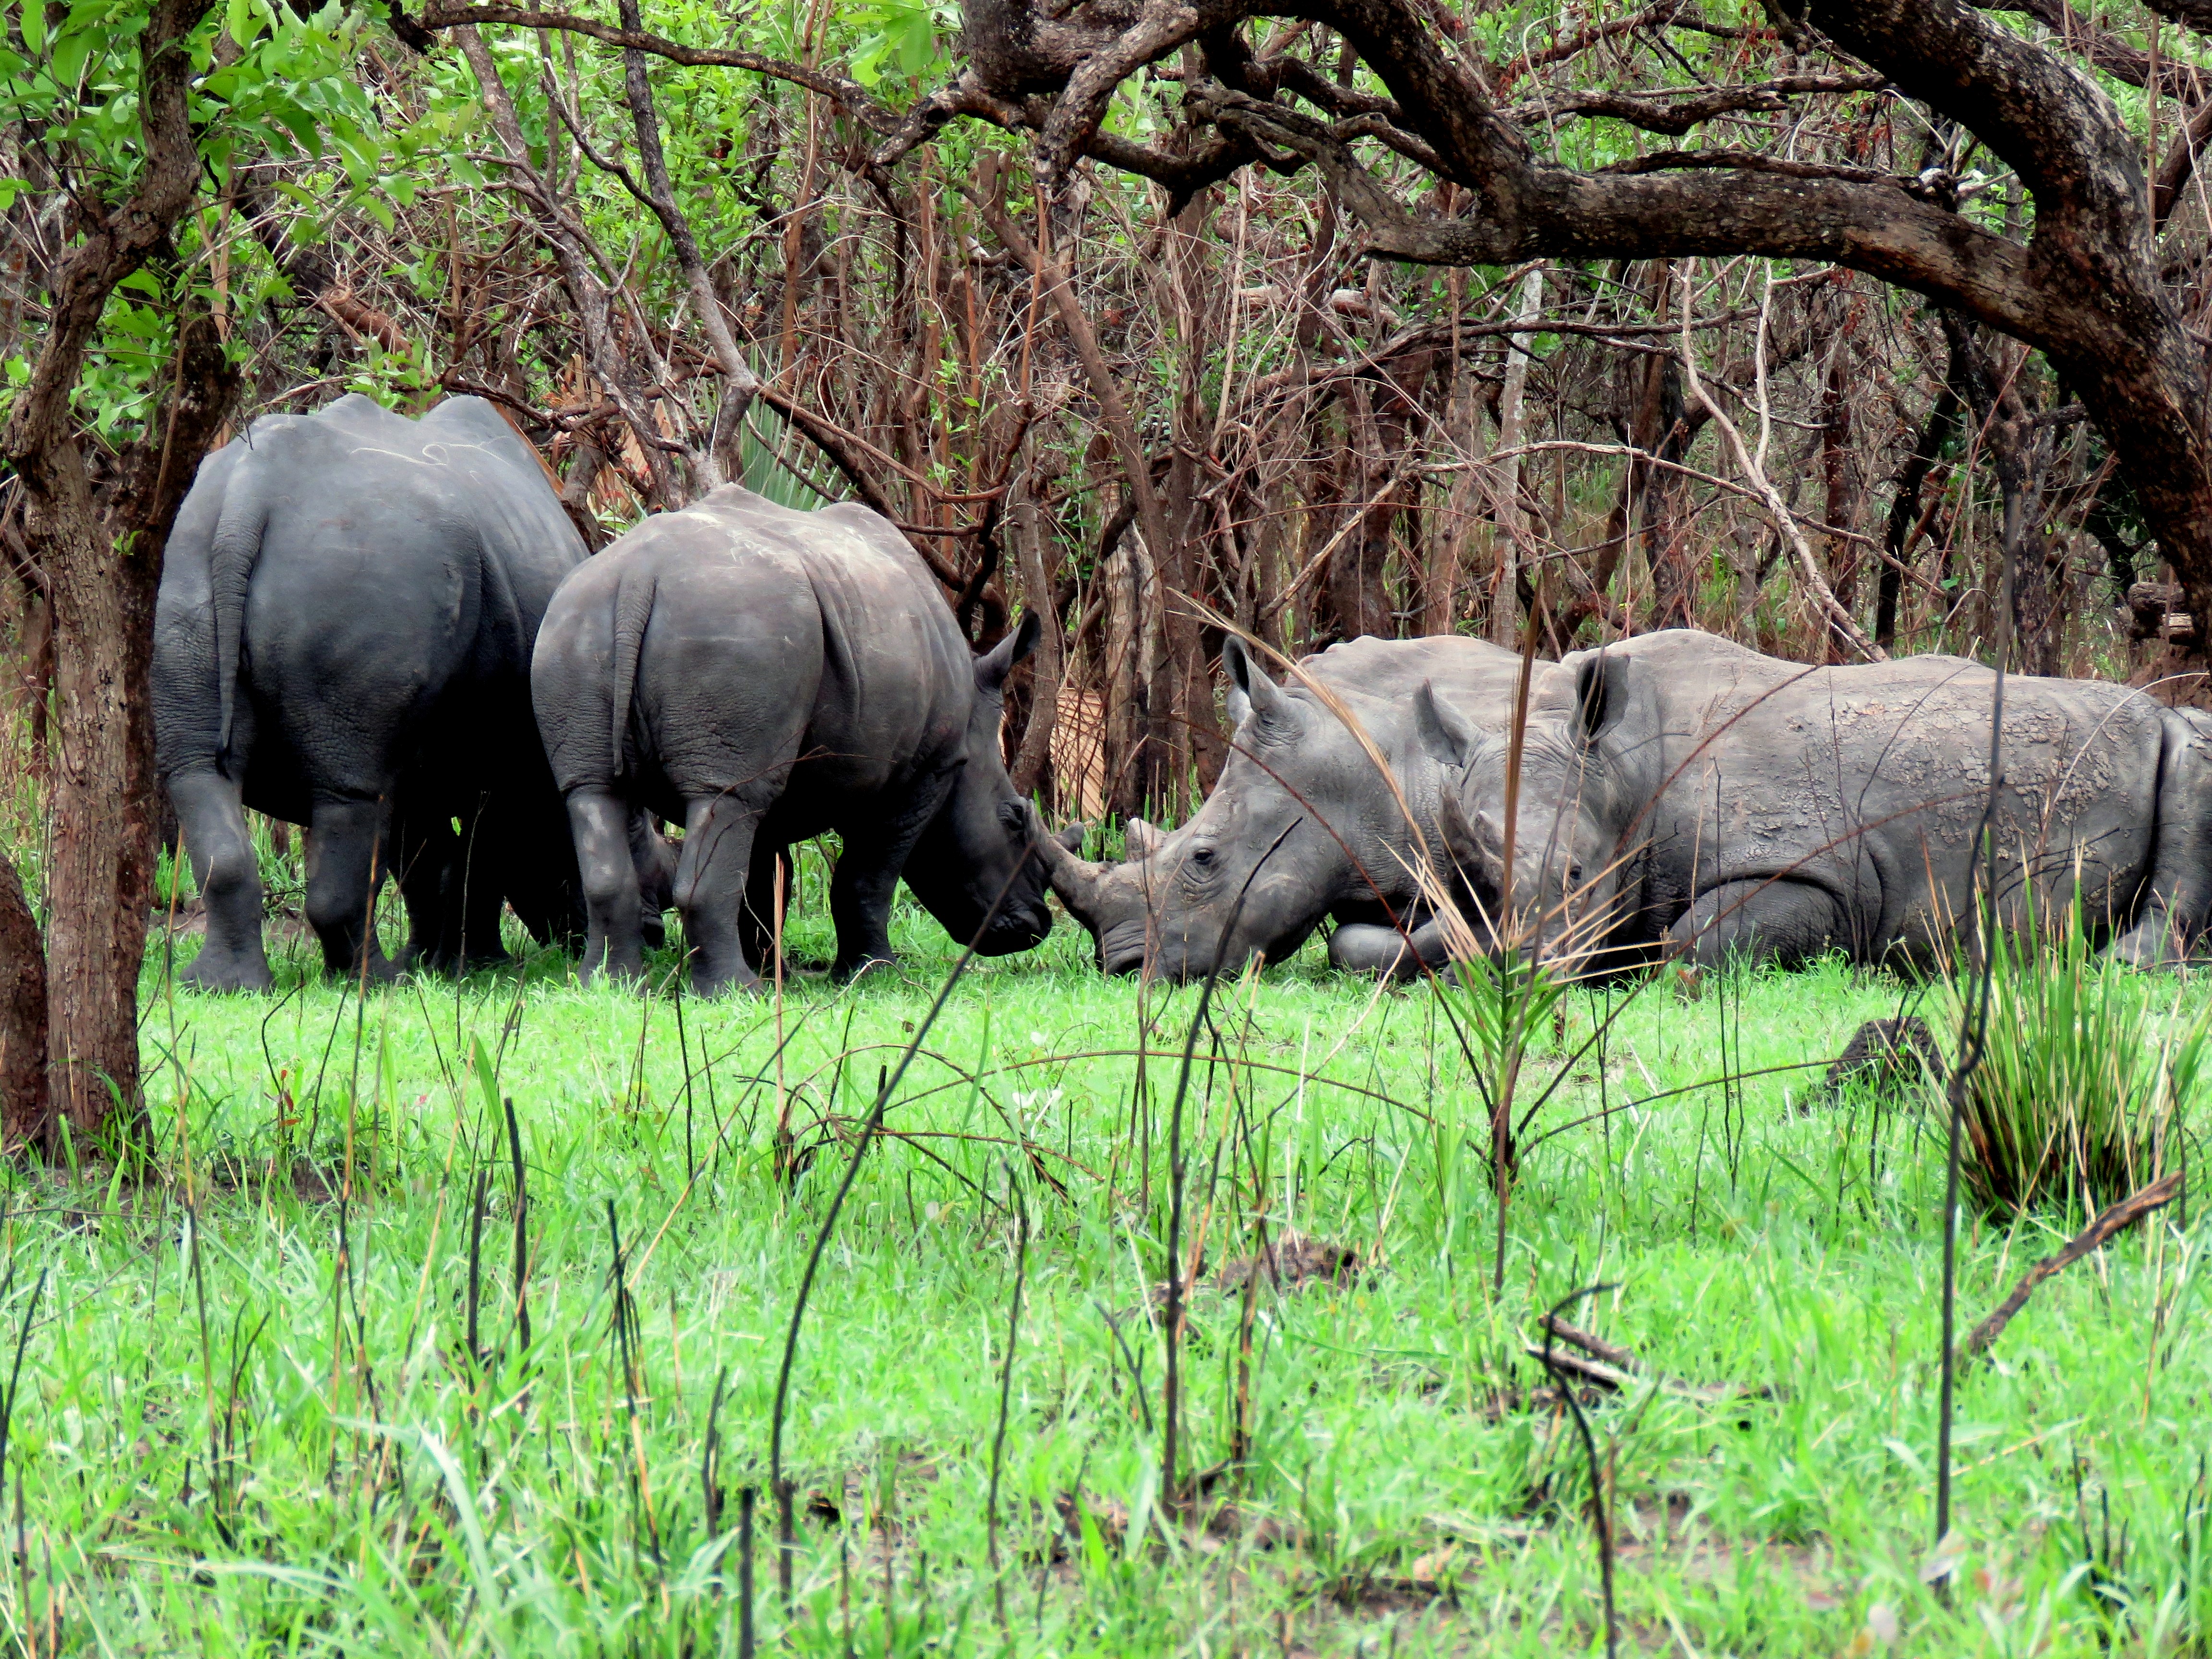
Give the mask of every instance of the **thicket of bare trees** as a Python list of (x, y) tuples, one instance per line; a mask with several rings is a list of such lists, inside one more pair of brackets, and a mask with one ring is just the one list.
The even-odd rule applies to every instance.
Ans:
[[(453, 392), (491, 398), (539, 447), (590, 540), (732, 477), (787, 500), (856, 496), (901, 525), (978, 647), (1028, 605), (1046, 617), (1045, 646), (1009, 702), (1015, 775), (1063, 813), (1183, 811), (1224, 757), (1212, 673), (1224, 620), (1297, 653), (1349, 636), (1466, 630), (1556, 649), (1684, 623), (1808, 659), (1979, 646), (1991, 636), (2000, 550), (2015, 551), (2017, 667), (2130, 676), (2184, 691), (2212, 577), (2212, 471), (2202, 356), (2208, 195), (2195, 163), (2212, 114), (2193, 0), (1980, 9), (1952, 1), (1536, 5), (971, 1), (957, 52), (925, 6), (745, 9), (625, 0), (583, 14), (486, 4), (381, 8), (345, 37), (378, 126), (372, 167), (242, 144), (210, 163), (167, 307), (205, 307), (243, 383), (233, 423), (365, 388), (408, 408)], [(0, 151), (10, 252), (0, 263), (0, 359), (34, 360), (58, 327), (60, 273), (88, 232), (66, 157), (20, 98)], [(23, 471), (0, 483), (21, 742), (52, 767), (45, 694), (73, 661), (46, 515)], [(74, 900), (60, 865), (32, 860), (50, 927)], [(96, 99), (99, 75), (50, 100)]]

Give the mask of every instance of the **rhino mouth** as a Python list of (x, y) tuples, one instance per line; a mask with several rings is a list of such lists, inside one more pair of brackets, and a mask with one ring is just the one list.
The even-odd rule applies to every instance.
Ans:
[(1142, 926), (1109, 928), (1098, 938), (1097, 954), (1101, 970), (1109, 976), (1136, 974), (1145, 969), (1147, 957), (1146, 931)]
[(1020, 953), (1035, 948), (1048, 936), (1054, 921), (1049, 910), (1041, 901), (1024, 913), (1011, 916), (1002, 915), (974, 940), (974, 948), (980, 956), (993, 957)]

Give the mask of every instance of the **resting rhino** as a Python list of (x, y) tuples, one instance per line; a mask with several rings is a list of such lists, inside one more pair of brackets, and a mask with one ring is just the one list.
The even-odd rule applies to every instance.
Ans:
[(722, 486), (682, 511), (649, 518), (574, 573), (556, 594), (538, 640), (531, 682), (544, 743), (568, 805), (589, 919), (583, 974), (640, 972), (637, 880), (625, 827), (640, 805), (686, 825), (674, 889), (701, 993), (755, 985), (769, 946), (776, 866), (791, 842), (835, 829), (842, 843), (830, 894), (842, 975), (891, 958), (887, 919), (900, 878), (955, 939), (989, 955), (1030, 949), (1050, 930), (1041, 866), (1029, 854), (1030, 820), (1006, 773), (999, 747), (1002, 681), (1040, 631), (1034, 617), (985, 657), (972, 659), (949, 609), (905, 538), (877, 514), (851, 503), (795, 513), (738, 486)]
[(1448, 688), (1461, 707), (1502, 722), (1509, 716), (1522, 660), (1516, 653), (1477, 640), (1441, 636), (1400, 641), (1364, 636), (1303, 659), (1300, 670), (1343, 702), (1376, 746), (1390, 775), (1387, 781), (1356, 737), (1314, 690), (1299, 683), (1279, 687), (1232, 636), (1224, 647), (1232, 752), (1214, 789), (1189, 823), (1167, 836), (1133, 820), (1131, 842), (1141, 856), (1115, 866), (1086, 862), (1049, 838), (1037, 843), (1062, 902), (1095, 936), (1100, 965), (1109, 974), (1142, 969), (1174, 980), (1203, 976), (1220, 951), (1222, 968), (1231, 971), (1251, 957), (1285, 960), (1326, 917), (1344, 924), (1332, 939), (1331, 960), (1342, 968), (1389, 968), (1400, 955), (1400, 930), (1422, 921), (1427, 904), (1415, 872), (1425, 854), (1440, 871), (1443, 850), (1435, 820), (1445, 775), (1415, 730), (1415, 694), (1425, 682)]
[[(1936, 960), (1970, 908), (1986, 791), (1994, 672), (1966, 659), (1937, 655), (1834, 668), (1792, 665), (1696, 630), (1666, 630), (1567, 658), (1535, 688), (1526, 737), (1513, 859), (1512, 902), (1543, 952), (1577, 966), (1601, 966), (1680, 950), (1710, 963), (1733, 953), (1790, 965), (1839, 948), (1860, 963)], [(2002, 925), (2063, 915), (2077, 896), (2087, 923), (2131, 961), (2154, 963), (2190, 947), (2212, 912), (2212, 721), (2115, 684), (2008, 675), (2002, 726), (2004, 783), (1995, 816)], [(1423, 727), (1458, 778), (1441, 823), (1455, 857), (1503, 884), (1506, 742), (1472, 728), (1438, 686)]]
[[(249, 807), (311, 829), (306, 910), (332, 974), (394, 975), (365, 923), (372, 895), (387, 871), (396, 871), (411, 925), (408, 959), (450, 969), (504, 957), (498, 927), (504, 898), (543, 942), (566, 937), (581, 923), (572, 847), (529, 706), (529, 657), (547, 601), (586, 552), (537, 459), (489, 403), (458, 397), (410, 421), (356, 394), (307, 416), (266, 416), (204, 462), (177, 519), (157, 598), (150, 678), (158, 763), (206, 908), (206, 939), (179, 979), (210, 989), (268, 988), (258, 873), (242, 809)], [(657, 839), (640, 825), (639, 857), (650, 865)]]

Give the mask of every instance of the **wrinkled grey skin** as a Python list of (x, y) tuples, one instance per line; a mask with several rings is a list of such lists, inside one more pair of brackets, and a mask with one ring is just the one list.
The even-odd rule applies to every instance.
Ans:
[(890, 959), (887, 919), (900, 878), (955, 939), (994, 956), (1032, 948), (1051, 927), (1040, 865), (1029, 855), (1029, 820), (1004, 769), (999, 746), (1002, 681), (1037, 637), (1034, 618), (982, 659), (972, 658), (933, 582), (898, 532), (872, 511), (849, 503), (800, 514), (730, 485), (678, 512), (648, 519), (578, 570), (559, 590), (538, 639), (532, 680), (539, 726), (569, 812), (589, 918), (583, 974), (641, 972), (635, 865), (623, 826), (641, 805), (686, 826), (673, 894), (684, 921), (696, 991), (756, 987), (772, 947), (776, 868), (792, 842), (834, 830), (842, 844), (830, 894), (842, 976)]
[[(545, 604), (586, 552), (534, 456), (489, 404), (457, 398), (411, 421), (350, 395), (310, 416), (267, 416), (204, 462), (169, 542), (155, 616), (151, 684), (158, 761), (206, 908), (206, 942), (180, 979), (211, 989), (268, 988), (257, 864), (242, 811), (246, 806), (309, 828), (307, 910), (331, 973), (386, 979), (411, 962), (449, 969), (504, 957), (498, 927), (504, 898), (542, 941), (569, 936), (581, 925), (573, 853), (529, 706), (529, 658)], [(364, 924), (373, 891), (388, 871), (397, 873), (411, 926), (407, 957), (387, 962)], [(640, 856), (655, 857), (641, 824)]]
[[(1513, 862), (1515, 913), (1536, 926), (1539, 951), (1573, 969), (1604, 969), (1679, 950), (1707, 964), (1735, 955), (1788, 966), (1839, 948), (1858, 963), (1928, 963), (1944, 954), (1972, 902), (1978, 825), (1984, 812), (1994, 672), (1953, 656), (1818, 669), (1777, 660), (1696, 630), (1667, 630), (1564, 659), (1532, 697)], [(2008, 927), (2063, 915), (2077, 891), (2087, 921), (2130, 961), (2154, 963), (2187, 951), (2212, 907), (2212, 723), (2120, 685), (2008, 675), (2002, 727), (2005, 780), (1996, 817), (2001, 921)], [(1443, 825), (1457, 856), (1502, 879), (1507, 746), (1498, 736), (1473, 732), (1439, 696), (1439, 760), (1462, 769)]]
[(1231, 972), (1252, 957), (1283, 961), (1328, 917), (1340, 924), (1331, 942), (1332, 961), (1340, 967), (1391, 969), (1401, 962), (1401, 927), (1418, 927), (1427, 908), (1414, 868), (1423, 855), (1406, 818), (1408, 809), (1432, 860), (1443, 858), (1435, 820), (1444, 772), (1415, 729), (1415, 692), (1427, 681), (1449, 688), (1477, 718), (1508, 719), (1521, 665), (1518, 655), (1479, 641), (1438, 637), (1398, 641), (1362, 637), (1304, 659), (1299, 667), (1343, 702), (1376, 746), (1407, 804), (1404, 809), (1355, 736), (1314, 691), (1294, 681), (1278, 686), (1231, 637), (1224, 647), (1232, 751), (1214, 790), (1189, 823), (1167, 836), (1133, 819), (1128, 844), (1139, 856), (1117, 866), (1087, 863), (1055, 844), (1039, 843), (1063, 903), (1095, 935), (1101, 967), (1109, 974), (1142, 969), (1171, 980), (1201, 977), (1215, 963)]

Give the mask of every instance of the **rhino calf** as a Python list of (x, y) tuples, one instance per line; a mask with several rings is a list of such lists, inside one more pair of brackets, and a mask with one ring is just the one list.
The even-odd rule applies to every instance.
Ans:
[[(1453, 854), (1505, 891), (1525, 939), (1571, 968), (1611, 967), (1681, 951), (1710, 963), (1732, 955), (1792, 965), (1838, 948), (1859, 963), (1940, 958), (1973, 903), (1989, 770), (1994, 672), (1959, 657), (1928, 656), (1877, 664), (1815, 668), (1771, 659), (1711, 635), (1667, 629), (1566, 658), (1536, 689), (1526, 734), (1509, 884), (1506, 868), (1507, 743), (1458, 717), (1448, 695), (1431, 694), (1427, 731), (1458, 779), (1440, 818)], [(2212, 723), (2115, 684), (2008, 675), (2004, 684), (2001, 788), (1993, 817), (2002, 926), (2063, 917), (2077, 901), (2088, 925), (2130, 960), (2150, 964), (2188, 950), (2212, 915)]]
[(929, 575), (898, 532), (871, 510), (848, 504), (795, 513), (735, 485), (722, 487), (682, 511), (649, 518), (572, 574), (554, 598), (538, 641), (531, 681), (539, 725), (573, 829), (590, 924), (582, 973), (641, 971), (637, 872), (626, 828), (641, 806), (685, 825), (674, 886), (700, 993), (757, 986), (775, 926), (776, 872), (791, 842), (835, 830), (842, 843), (830, 894), (842, 975), (891, 959), (887, 920), (900, 878), (955, 939), (990, 955), (1030, 949), (1049, 931), (1042, 869), (1029, 854), (1029, 818), (1004, 769), (999, 746), (1002, 681), (1040, 631), (1035, 617), (982, 659), (973, 659)]

